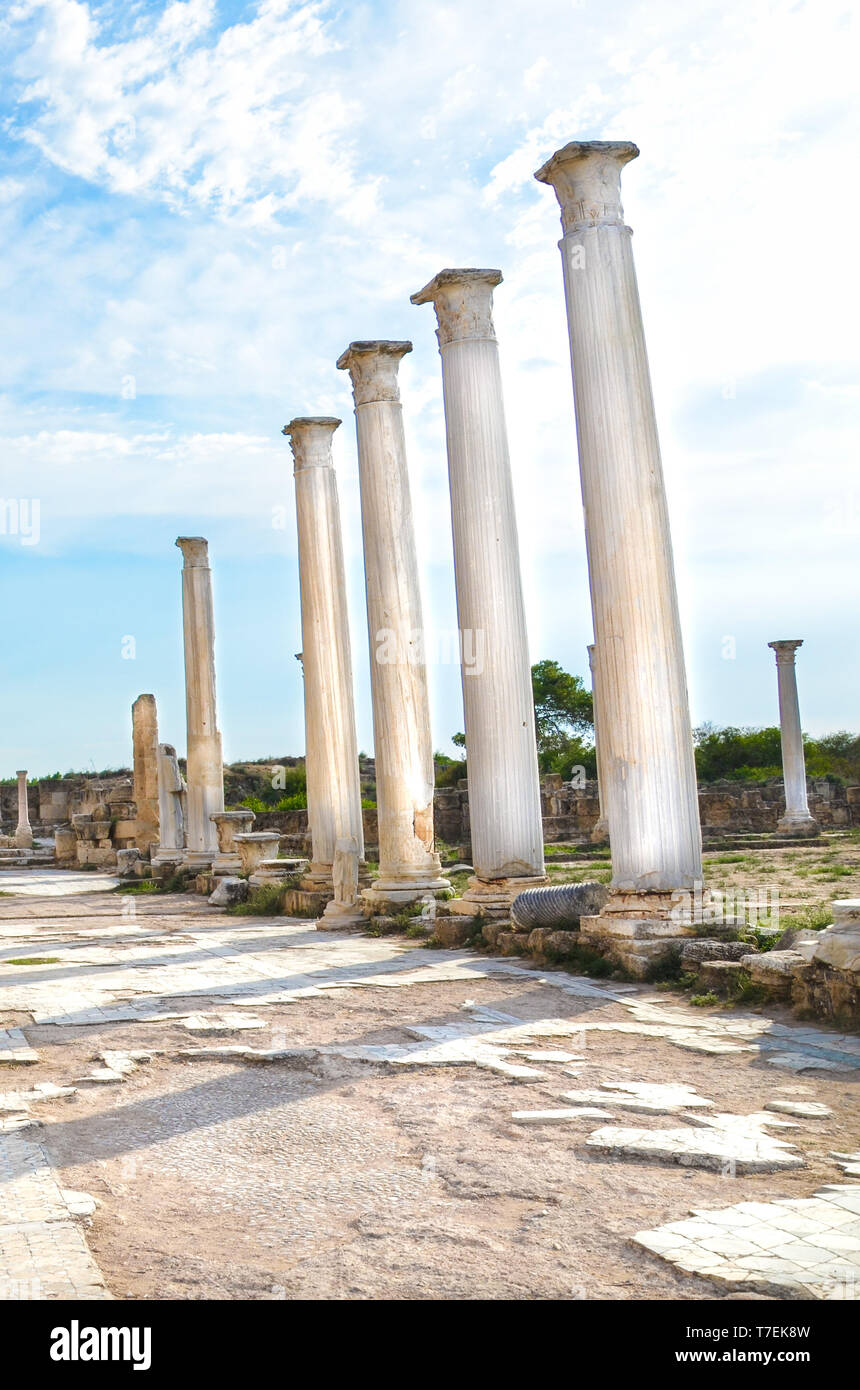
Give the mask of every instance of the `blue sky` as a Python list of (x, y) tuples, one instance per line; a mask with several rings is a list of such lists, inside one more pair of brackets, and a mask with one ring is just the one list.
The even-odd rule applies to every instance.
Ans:
[[(302, 751), (300, 640), (291, 461), (280, 427), (295, 414), (338, 414), (345, 421), (335, 438), (350, 592), (360, 745), (372, 749), (354, 429), (348, 383), (333, 363), (352, 338), (412, 338), (401, 379), (429, 629), (456, 626), (439, 365), (431, 310), (410, 307), (408, 296), (445, 265), (499, 266), (506, 276), (496, 301), (533, 659), (552, 657), (581, 673), (591, 635), (555, 199), (531, 174), (555, 148), (573, 138), (632, 138), (643, 153), (624, 173), (670, 499), (694, 722), (775, 723), (776, 676), (768, 639), (804, 637), (797, 668), (806, 729), (857, 728), (858, 478), (857, 192), (850, 155), (857, 146), (857, 15), (844, 3), (574, 3), (564, 0), (306, 4), (284, 0), (88, 3), (76, 0), (8, 0), (0, 20), (0, 237), (4, 332), (0, 336), (0, 498), (40, 500), (39, 544), (0, 531), (3, 664), (0, 700), (0, 774), (128, 763), (131, 701), (143, 690), (157, 694), (162, 739), (184, 745), (178, 533), (208, 535), (214, 570), (220, 719), (228, 759)], [(445, 749), (462, 720), (456, 668), (431, 669), (435, 746)]]

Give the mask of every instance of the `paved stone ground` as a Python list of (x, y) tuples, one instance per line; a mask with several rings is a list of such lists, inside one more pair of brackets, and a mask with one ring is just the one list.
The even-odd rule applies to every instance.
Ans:
[[(306, 921), (227, 917), (192, 895), (129, 897), (112, 894), (106, 876), (42, 870), (0, 871), (0, 947), (0, 1146), (0, 1296), (35, 1296), (179, 1298), (576, 1298), (853, 1297), (860, 1273), (854, 1238), (817, 1245), (801, 1280), (796, 1258), (728, 1251), (681, 1249), (690, 1212), (721, 1231), (745, 1203), (782, 1209), (858, 1188), (847, 1170), (857, 1151), (860, 1039), (798, 1023), (782, 1010), (698, 1010), (650, 987), (590, 981), (512, 961), (421, 948), (411, 941), (316, 933)], [(21, 1239), (20, 1185), (36, 1175)]]

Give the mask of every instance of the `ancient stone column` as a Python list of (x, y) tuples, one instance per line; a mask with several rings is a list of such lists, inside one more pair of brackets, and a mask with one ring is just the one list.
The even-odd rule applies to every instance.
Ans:
[(414, 901), (428, 891), (449, 889), (434, 848), (433, 802), (434, 769), (419, 576), (398, 378), (399, 362), (412, 346), (410, 342), (352, 342), (336, 364), (349, 371), (353, 389), (357, 431), (373, 709), (379, 845), (379, 876), (362, 896), (371, 903)]
[(620, 196), (620, 171), (639, 151), (629, 142), (575, 142), (556, 152), (535, 176), (554, 187), (562, 211), (562, 254), (572, 361), (579, 455), (598, 674), (605, 805), (612, 834), (613, 888), (640, 895), (637, 916), (662, 909), (653, 895), (691, 888), (703, 878), (695, 764), (666, 497), (629, 228), (624, 225)]
[(606, 776), (606, 770), (602, 763), (603, 755), (602, 743), (599, 731), (599, 702), (597, 666), (595, 644), (590, 644), (587, 648), (592, 687), (593, 721), (599, 804), (599, 818), (591, 833), (590, 839), (594, 843), (606, 843), (609, 839), (609, 828), (604, 805), (603, 787)]
[(27, 770), (18, 770), (16, 774), (18, 781), (18, 818), (15, 836), (15, 846), (22, 848), (32, 848), (34, 841), (29, 818), (27, 780)]
[(775, 651), (777, 671), (781, 742), (786, 809), (777, 826), (778, 832), (789, 835), (819, 834), (819, 827), (808, 808), (804, 750), (796, 678), (795, 651), (803, 644), (801, 639), (773, 641), (767, 644)]
[(470, 884), (461, 910), (474, 912), (476, 896), (487, 911), (503, 910), (515, 894), (544, 876), (543, 840), (532, 686), (498, 349), (492, 318), (493, 290), (503, 279), (499, 270), (443, 270), (411, 300), (414, 304), (434, 303), (442, 370), (452, 515), (457, 602), (461, 643), (472, 659), (461, 664), (464, 707), (474, 879)]
[(159, 841), (158, 744), (157, 714), (155, 697), (151, 694), (141, 694), (132, 706), (134, 798), (137, 810), (135, 837), (136, 847), (145, 856)]
[(308, 811), (312, 850), (307, 886), (333, 891), (332, 873), (337, 841), (352, 837), (356, 843), (359, 860), (363, 859), (364, 849), (345, 576), (336, 475), (332, 467), (331, 440), (339, 419), (310, 417), (293, 419), (284, 429), (294, 456), (302, 627)]
[(185, 813), (186, 785), (181, 775), (174, 746), (160, 743), (157, 750), (157, 780), (159, 804), (159, 845), (150, 852), (153, 864), (173, 863), (178, 864), (182, 860), (185, 847)]
[(208, 541), (198, 537), (179, 537), (176, 542), (184, 557), (182, 577), (187, 729), (187, 811), (185, 863), (193, 867), (210, 865), (218, 850), (216, 829), (210, 817), (224, 808), (221, 738), (217, 727), (214, 652), (214, 628), (211, 579), (208, 557)]

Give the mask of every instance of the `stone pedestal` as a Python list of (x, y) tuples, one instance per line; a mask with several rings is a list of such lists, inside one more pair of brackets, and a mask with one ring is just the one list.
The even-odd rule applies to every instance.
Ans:
[(77, 862), (77, 837), (71, 826), (62, 826), (56, 828), (54, 833), (55, 859), (58, 865), (68, 867)]
[(312, 852), (307, 891), (331, 893), (335, 849), (339, 838), (353, 838), (363, 859), (363, 830), (353, 695), (351, 654), (337, 485), (331, 457), (331, 438), (340, 421), (332, 418), (311, 417), (292, 420), (284, 429), (294, 456), (302, 626), (308, 815)]
[(254, 874), (263, 859), (276, 854), (281, 837), (278, 832), (257, 831), (257, 832), (234, 833), (233, 840), (240, 856), (241, 872), (250, 876)]
[[(411, 299), (414, 304), (434, 304), (442, 366), (458, 615), (463, 660), (462, 673), (472, 850), (476, 881), (495, 885), (495, 895), (503, 897), (508, 880), (544, 881), (543, 841), (533, 699), (516, 524), (498, 350), (492, 319), (493, 290), (502, 280), (499, 270), (444, 270)], [(484, 889), (470, 887), (466, 895), (477, 912)]]
[(183, 552), (184, 563), (182, 579), (187, 731), (187, 814), (184, 861), (189, 867), (200, 869), (210, 866), (218, 853), (217, 835), (210, 816), (224, 810), (221, 738), (217, 726), (214, 651), (214, 626), (211, 579), (208, 557), (208, 541), (199, 537), (179, 537), (175, 543)]
[(770, 641), (769, 646), (775, 653), (777, 667), (782, 759), (786, 806), (777, 826), (778, 833), (789, 836), (806, 836), (819, 834), (819, 825), (809, 812), (805, 768), (805, 759), (796, 680), (795, 651), (803, 644), (801, 639)]
[(490, 920), (507, 920), (510, 916), (511, 905), (519, 894), (548, 882), (546, 876), (528, 876), (510, 877), (489, 881), (475, 877), (467, 879), (467, 888), (462, 898), (449, 900), (446, 905), (446, 911), (457, 916), (483, 916)]
[(333, 896), (326, 906), (321, 920), (317, 925), (317, 930), (363, 929), (366, 923), (359, 900), (359, 856), (358, 847), (353, 837), (343, 837), (336, 844), (333, 868)]
[(159, 844), (151, 849), (152, 864), (172, 866), (182, 860), (185, 846), (185, 821), (186, 785), (181, 775), (175, 749), (171, 744), (158, 744), (157, 755), (157, 780), (159, 811)]
[(338, 360), (338, 367), (349, 371), (354, 393), (360, 479), (374, 728), (379, 847), (379, 876), (363, 895), (369, 904), (410, 903), (430, 892), (450, 889), (434, 847), (433, 804), (434, 770), (418, 567), (398, 380), (399, 360), (412, 349), (409, 342), (353, 342)]
[(32, 849), (34, 841), (29, 818), (27, 783), (27, 770), (16, 770), (18, 798), (18, 818), (14, 841), (17, 848)]
[(819, 941), (813, 953), (813, 960), (830, 967), (860, 977), (860, 899), (836, 900), (833, 904), (834, 924), (820, 932)]
[(281, 885), (287, 879), (303, 874), (307, 868), (309, 862), (305, 859), (295, 858), (290, 859), (270, 858), (264, 858), (259, 860), (248, 881), (252, 889), (272, 884)]
[(135, 830), (136, 848), (145, 856), (159, 843), (158, 738), (156, 701), (153, 694), (141, 694), (132, 706), (133, 738), (134, 799), (137, 812)]
[(235, 834), (250, 833), (255, 820), (255, 815), (251, 810), (247, 810), (224, 811), (213, 814), (211, 818), (216, 827), (219, 852), (212, 864), (212, 870), (217, 876), (238, 874), (243, 868), (239, 850), (235, 843)]
[(628, 142), (575, 142), (556, 152), (535, 177), (553, 186), (560, 203), (564, 235), (561, 244), (569, 328), (595, 642), (594, 665), (599, 707), (603, 804), (612, 830), (613, 896), (635, 893), (655, 910), (603, 914), (621, 943), (630, 935), (655, 940), (654, 920), (662, 915), (661, 895), (702, 882), (702, 866), (696, 776), (667, 506), (629, 228), (624, 225), (620, 196), (620, 169), (639, 152)]
[(592, 643), (587, 649), (592, 686), (593, 721), (597, 775), (599, 810), (599, 818), (591, 832), (590, 839), (593, 844), (606, 844), (609, 840), (609, 826), (604, 805), (602, 788), (607, 776), (606, 768), (602, 767), (603, 751), (599, 731), (599, 695), (597, 687), (595, 652), (595, 647)]
[(621, 968), (634, 977), (645, 978), (656, 963), (667, 954), (680, 949), (684, 941), (699, 934), (700, 928), (694, 924), (687, 925), (671, 916), (678, 904), (675, 895), (666, 891), (623, 892), (611, 889), (609, 898), (600, 915), (581, 917), (579, 937), (583, 944), (611, 957)]

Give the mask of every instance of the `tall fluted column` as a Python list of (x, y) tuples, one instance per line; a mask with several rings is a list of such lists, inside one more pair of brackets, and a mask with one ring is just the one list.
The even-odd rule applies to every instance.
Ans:
[(775, 652), (777, 670), (781, 741), (786, 811), (776, 827), (781, 834), (819, 834), (819, 827), (808, 808), (804, 750), (796, 678), (795, 651), (803, 644), (802, 639), (772, 641), (768, 644)]
[(144, 854), (159, 843), (158, 737), (156, 701), (153, 694), (141, 694), (132, 706), (134, 798), (137, 812), (135, 837), (137, 849)]
[(434, 303), (442, 368), (458, 613), (462, 650), (469, 650), (473, 661), (461, 664), (464, 706), (472, 854), (476, 877), (466, 895), (467, 902), (482, 894), (487, 907), (500, 907), (531, 880), (544, 876), (543, 840), (532, 686), (519, 559), (519, 552), (498, 349), (492, 318), (493, 290), (503, 279), (499, 270), (444, 270), (411, 299), (414, 304)]
[(199, 537), (179, 537), (176, 542), (184, 557), (182, 583), (187, 729), (187, 810), (185, 862), (192, 866), (208, 866), (218, 853), (217, 833), (210, 816), (224, 810), (223, 773), (221, 738), (217, 726), (214, 651), (214, 627), (211, 578), (208, 556), (208, 541)]
[(579, 456), (598, 673), (605, 806), (612, 833), (613, 889), (640, 896), (634, 916), (665, 913), (655, 895), (691, 888), (702, 879), (701, 843), (694, 755), (666, 497), (629, 228), (624, 225), (619, 189), (621, 168), (639, 153), (629, 142), (575, 142), (556, 152), (535, 176), (555, 189), (561, 208), (564, 235), (561, 244), (573, 373)]
[(308, 883), (332, 891), (335, 854), (339, 841), (354, 841), (359, 861), (363, 858), (363, 836), (350, 643), (337, 482), (332, 464), (331, 441), (338, 418), (295, 418), (284, 428), (294, 456), (302, 629), (308, 811), (312, 850)]
[(398, 378), (400, 359), (413, 348), (410, 342), (364, 341), (351, 343), (336, 364), (350, 373), (355, 404), (369, 636), (379, 839), (379, 876), (363, 895), (368, 902), (408, 902), (428, 891), (448, 889), (434, 846), (433, 804), (434, 770), (419, 577)]
[(18, 798), (18, 820), (15, 835), (15, 842), (17, 848), (33, 848), (33, 836), (29, 819), (27, 781), (27, 770), (17, 770), (16, 775), (18, 780), (17, 784)]
[(593, 718), (599, 806), (599, 818), (591, 833), (591, 842), (596, 843), (605, 843), (609, 838), (609, 826), (605, 810), (603, 788), (606, 777), (606, 770), (603, 764), (603, 747), (599, 727), (600, 720), (599, 705), (599, 679), (597, 671), (596, 646), (592, 643), (587, 648), (592, 687)]

